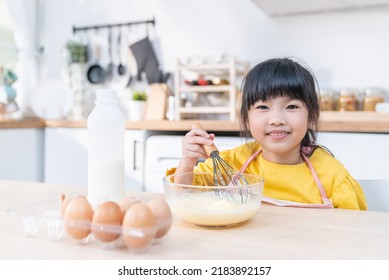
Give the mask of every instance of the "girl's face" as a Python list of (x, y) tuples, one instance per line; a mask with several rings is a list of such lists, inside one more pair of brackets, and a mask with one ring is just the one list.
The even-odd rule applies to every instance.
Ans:
[(265, 159), (275, 163), (284, 164), (295, 164), (301, 161), (300, 150), (301, 142), (307, 132), (308, 126), (308, 111), (305, 104), (302, 100), (292, 99), (288, 97), (278, 97), (265, 101), (258, 101), (250, 108), (248, 116), (250, 132), (255, 139), (262, 147), (262, 152)]

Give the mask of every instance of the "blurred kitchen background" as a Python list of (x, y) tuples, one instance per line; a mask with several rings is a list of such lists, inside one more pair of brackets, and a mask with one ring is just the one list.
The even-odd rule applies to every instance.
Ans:
[(237, 119), (241, 80), (248, 69), (260, 61), (273, 57), (288, 56), (300, 59), (311, 67), (319, 82), (323, 111), (359, 111), (350, 113), (328, 112), (322, 115), (319, 137), (319, 142), (329, 147), (357, 179), (388, 179), (389, 151), (388, 144), (389, 130), (388, 114), (377, 113), (388, 111), (389, 69), (389, 0), (204, 0), (190, 1), (168, 0), (0, 0), (0, 120), (0, 158), (7, 159), (0, 162), (0, 179), (26, 180), (87, 186), (87, 142), (86, 119), (94, 104), (96, 89), (106, 87), (115, 89), (119, 96), (121, 109), (127, 118), (126, 143), (126, 187), (139, 190), (160, 191), (166, 168), (176, 165), (181, 157), (181, 138), (190, 128), (192, 119), (210, 120), (205, 126), (218, 135), (217, 146), (222, 149), (242, 144)]
[[(85, 118), (90, 109), (96, 87), (107, 86), (117, 89), (124, 104), (122, 110), (128, 110), (126, 98), (131, 98), (131, 91), (142, 90), (149, 84), (145, 75), (138, 76), (133, 52), (129, 54), (130, 46), (148, 37), (161, 76), (153, 80), (167, 83), (169, 87), (168, 95), (174, 95), (174, 77), (178, 60), (195, 63), (203, 63), (219, 61), (230, 54), (251, 66), (264, 59), (277, 56), (292, 56), (303, 60), (314, 70), (322, 90), (339, 93), (343, 90), (359, 93), (371, 89), (378, 90), (380, 94), (389, 88), (389, 32), (389, 0), (342, 1), (306, 0), (287, 1), (253, 0), (206, 0), (190, 1), (168, 0), (65, 0), (59, 1), (37, 0), (0, 0), (0, 32), (1, 44), (0, 66), (4, 72), (8, 69), (15, 73), (18, 79), (13, 85), (16, 90), (16, 101), (21, 110), (12, 116), (37, 116), (49, 118)], [(87, 71), (95, 65), (114, 70), (103, 82), (98, 80), (93, 83), (90, 79), (99, 79), (98, 73), (88, 78)], [(58, 93), (53, 101), (41, 101), (43, 93), (55, 88)], [(76, 28), (100, 26), (101, 27), (82, 30)], [(146, 41), (139, 47), (145, 52)], [(144, 24), (126, 24), (126, 23), (151, 22)], [(78, 45), (85, 46), (85, 58), (82, 48)], [(129, 84), (130, 76), (134, 78)]]

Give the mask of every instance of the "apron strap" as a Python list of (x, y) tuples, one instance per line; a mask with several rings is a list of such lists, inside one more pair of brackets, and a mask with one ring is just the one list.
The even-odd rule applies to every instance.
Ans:
[(304, 155), (304, 153), (301, 153), (302, 156), (305, 162), (309, 168), (311, 173), (318, 188), (321, 194), (323, 201), (328, 200), (328, 197), (320, 180), (318, 177), (318, 176), (311, 163), (307, 157), (307, 156)]
[(254, 160), (257, 155), (261, 153), (262, 150), (260, 148), (259, 150), (252, 154), (246, 161), (238, 172), (239, 173), (244, 173), (244, 172), (249, 164)]

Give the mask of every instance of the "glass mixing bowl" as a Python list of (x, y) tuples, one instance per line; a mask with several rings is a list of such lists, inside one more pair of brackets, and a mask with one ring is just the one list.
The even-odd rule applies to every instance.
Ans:
[(260, 175), (242, 174), (245, 183), (238, 186), (232, 184), (225, 186), (214, 186), (214, 173), (198, 172), (185, 173), (169, 175), (163, 178), (165, 198), (171, 208), (173, 215), (181, 220), (195, 225), (215, 227), (229, 226), (237, 224), (248, 220), (254, 216), (261, 204), (264, 181)]

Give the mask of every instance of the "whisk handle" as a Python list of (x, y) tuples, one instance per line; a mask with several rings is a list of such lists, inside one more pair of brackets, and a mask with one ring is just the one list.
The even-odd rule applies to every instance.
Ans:
[[(213, 144), (211, 145), (203, 145), (203, 147), (206, 152), (210, 157), (211, 155), (211, 154), (215, 152), (218, 153), (218, 151), (217, 147)], [(196, 128), (200, 129), (205, 130), (203, 126), (198, 122), (196, 122), (192, 124), (192, 128)]]

